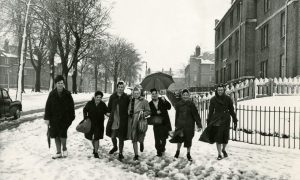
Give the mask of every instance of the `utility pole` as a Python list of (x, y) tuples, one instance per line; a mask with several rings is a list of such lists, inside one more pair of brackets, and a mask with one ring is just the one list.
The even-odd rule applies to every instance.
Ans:
[(25, 45), (27, 30), (28, 17), (29, 11), (31, 0), (28, 0), (26, 13), (25, 18), (24, 28), (23, 32), (21, 48), (20, 62), (19, 66), (18, 79), (17, 89), (16, 100), (21, 101), (22, 101), (22, 81), (23, 71), (24, 61), (25, 49)]

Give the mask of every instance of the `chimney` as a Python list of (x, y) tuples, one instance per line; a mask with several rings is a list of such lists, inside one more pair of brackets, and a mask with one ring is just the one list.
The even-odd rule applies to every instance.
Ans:
[(200, 56), (201, 52), (201, 49), (199, 45), (196, 46), (195, 55), (196, 57)]
[(215, 26), (217, 26), (217, 25), (220, 21), (221, 20), (215, 19)]

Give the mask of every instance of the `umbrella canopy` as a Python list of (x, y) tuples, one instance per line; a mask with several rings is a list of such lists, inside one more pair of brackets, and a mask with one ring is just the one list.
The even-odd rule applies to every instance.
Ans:
[(159, 73), (154, 73), (147, 76), (145, 78), (141, 83), (141, 85), (143, 88), (143, 90), (149, 91), (150, 89), (155, 88), (158, 90), (160, 90), (169, 89), (167, 88), (171, 85), (170, 84), (174, 83), (173, 77), (169, 75), (161, 72), (157, 72)]

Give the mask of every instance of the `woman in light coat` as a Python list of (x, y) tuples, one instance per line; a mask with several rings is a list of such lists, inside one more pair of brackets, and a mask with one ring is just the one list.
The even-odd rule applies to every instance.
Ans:
[(144, 144), (143, 144), (146, 132), (142, 132), (139, 130), (139, 126), (140, 116), (148, 116), (150, 113), (150, 108), (147, 100), (146, 100), (142, 97), (141, 96), (141, 91), (139, 88), (135, 87), (133, 90), (133, 96), (131, 100), (130, 101), (128, 111), (129, 116), (128, 121), (128, 131), (127, 136), (129, 140), (132, 140), (134, 152), (135, 156), (134, 155), (134, 160), (138, 160), (139, 156), (138, 155), (138, 141), (140, 144), (140, 151), (143, 152), (144, 148)]

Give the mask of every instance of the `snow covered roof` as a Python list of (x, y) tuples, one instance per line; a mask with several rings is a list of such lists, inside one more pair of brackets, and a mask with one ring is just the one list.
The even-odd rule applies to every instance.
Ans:
[(201, 59), (201, 64), (215, 64), (213, 61), (209, 60)]
[(2, 54), (6, 57), (15, 58), (19, 57), (18, 56), (14, 54), (3, 52)]

